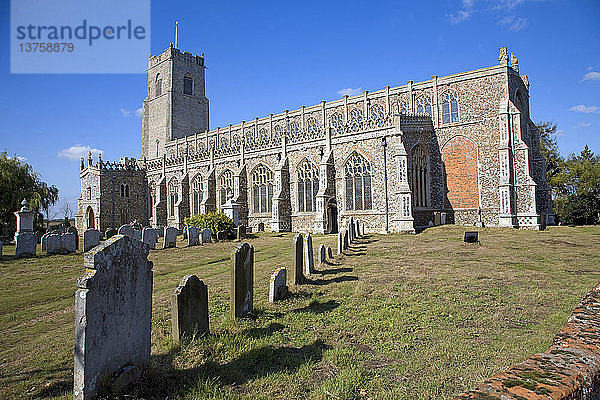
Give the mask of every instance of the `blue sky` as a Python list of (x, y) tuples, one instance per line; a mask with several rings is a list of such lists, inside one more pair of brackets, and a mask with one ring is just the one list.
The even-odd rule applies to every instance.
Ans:
[[(563, 154), (579, 152), (587, 143), (595, 153), (600, 153), (600, 1), (528, 0), (364, 1), (316, 1), (292, 2), (246, 1), (214, 2), (153, 0), (151, 6), (151, 48), (153, 55), (162, 52), (173, 39), (174, 21), (179, 20), (179, 48), (198, 54), (205, 53), (206, 71), (206, 92), (210, 102), (210, 128), (337, 98), (343, 89), (371, 91), (430, 78), (497, 64), (498, 47), (506, 46), (518, 57), (521, 74), (528, 74), (531, 84), (531, 114), (534, 121), (555, 121), (559, 126), (559, 148)], [(4, 93), (0, 98), (0, 150), (26, 159), (47, 183), (58, 185), (62, 199), (75, 199), (79, 193), (79, 157), (90, 149), (103, 152), (103, 160), (115, 160), (123, 156), (139, 157), (141, 152), (141, 119), (137, 112), (146, 93), (146, 75), (140, 74), (10, 75), (10, 4), (4, 0), (0, 6), (0, 86)]]

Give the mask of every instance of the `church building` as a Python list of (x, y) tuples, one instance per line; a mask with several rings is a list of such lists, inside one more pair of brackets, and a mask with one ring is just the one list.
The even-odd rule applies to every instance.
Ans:
[(520, 75), (517, 58), (503, 47), (499, 51), (498, 64), (480, 69), (382, 89), (267, 116), (209, 130), (209, 111), (205, 88), (205, 57), (181, 51), (171, 45), (161, 54), (149, 57), (147, 96), (143, 103), (141, 159), (124, 158), (117, 162), (81, 160), (81, 192), (76, 220), (79, 231), (92, 226), (102, 231), (135, 221), (155, 227), (173, 226), (183, 230), (185, 217), (215, 211), (233, 212), (237, 223), (256, 228), (261, 222), (269, 231), (308, 231), (318, 233), (334, 233), (352, 217), (364, 221), (367, 232), (411, 232), (430, 225), (451, 224), (539, 229), (553, 222), (550, 188), (546, 180), (546, 164), (540, 150), (539, 134), (529, 115), (529, 81), (527, 75)]

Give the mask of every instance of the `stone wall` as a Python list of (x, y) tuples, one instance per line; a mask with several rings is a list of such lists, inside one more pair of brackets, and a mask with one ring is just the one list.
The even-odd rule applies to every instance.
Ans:
[(570, 400), (574, 399), (593, 400), (600, 398), (600, 283), (588, 293), (573, 312), (567, 323), (555, 337), (551, 346), (545, 353), (536, 354), (507, 370), (493, 376), (474, 390), (459, 396), (454, 400), (473, 399), (541, 399)]

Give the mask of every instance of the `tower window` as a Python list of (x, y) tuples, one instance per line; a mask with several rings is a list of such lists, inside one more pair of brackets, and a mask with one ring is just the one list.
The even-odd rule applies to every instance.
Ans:
[(155, 97), (157, 97), (161, 95), (162, 93), (162, 79), (160, 76), (160, 74), (157, 74), (155, 81)]
[(183, 79), (183, 94), (190, 95), (194, 94), (193, 93), (193, 79), (190, 74), (186, 74)]
[(91, 187), (88, 187), (87, 190), (87, 200), (91, 200), (92, 196), (92, 192)]
[(121, 198), (129, 198), (130, 196), (129, 191), (129, 187), (127, 183), (122, 183), (120, 189), (120, 194)]

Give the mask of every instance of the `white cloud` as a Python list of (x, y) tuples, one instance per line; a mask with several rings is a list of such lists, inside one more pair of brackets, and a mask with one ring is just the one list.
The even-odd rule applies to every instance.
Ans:
[(346, 95), (351, 96), (360, 94), (362, 92), (362, 88), (345, 88), (337, 91), (337, 94), (341, 96), (345, 96)]
[(593, 125), (589, 122), (583, 122), (574, 126), (574, 128), (587, 128)]
[(600, 107), (598, 106), (577, 105), (570, 108), (569, 107), (569, 111), (571, 111), (583, 113), (600, 113)]
[(462, 9), (453, 14), (449, 14), (448, 17), (451, 23), (457, 24), (466, 20), (470, 17), (473, 11), (474, 0), (462, 0)]
[(87, 157), (88, 153), (91, 152), (93, 156), (97, 156), (99, 154), (103, 154), (103, 151), (89, 146), (77, 145), (73, 145), (66, 149), (64, 149), (58, 152), (57, 157), (66, 159), (71, 160), (77, 160)]
[(141, 107), (135, 110), (130, 110), (123, 108), (120, 109), (120, 112), (123, 117), (126, 118), (130, 117), (134, 115), (137, 117), (141, 117), (142, 115), (142, 109)]
[(131, 111), (127, 110), (128, 109), (121, 108), (120, 111), (123, 117), (129, 117), (131, 115)]
[(498, 24), (506, 27), (510, 30), (515, 31), (519, 31), (523, 29), (527, 24), (527, 18), (510, 16), (508, 16), (498, 20)]
[(600, 72), (591, 71), (591, 72), (586, 73), (583, 78), (583, 81), (588, 80), (600, 80)]
[(567, 136), (564, 130), (562, 129), (557, 129), (556, 131), (556, 135), (562, 137)]
[(142, 115), (143, 109), (141, 107), (137, 109), (136, 108), (135, 113), (136, 117), (142, 117)]
[(495, 8), (511, 10), (525, 2), (525, 0), (495, 0), (495, 4), (496, 2)]

